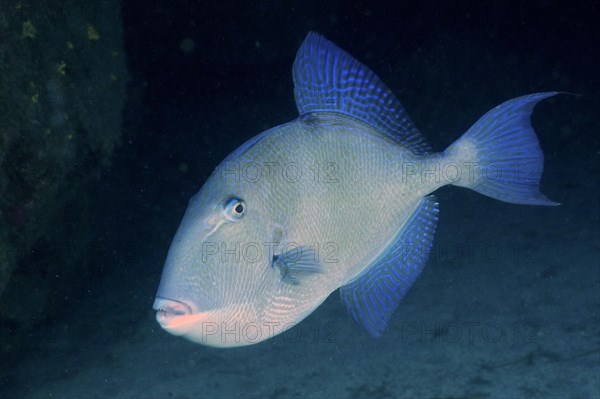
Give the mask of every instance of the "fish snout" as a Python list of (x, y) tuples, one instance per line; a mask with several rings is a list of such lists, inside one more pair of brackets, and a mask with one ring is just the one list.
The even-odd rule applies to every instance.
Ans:
[(196, 308), (190, 303), (157, 296), (154, 303), (153, 307), (156, 312), (156, 319), (163, 329), (172, 334), (180, 336), (187, 336), (190, 334), (194, 335), (194, 331), (203, 331), (203, 322), (210, 316), (205, 312), (198, 312)]
[(156, 317), (157, 321), (162, 325), (167, 323), (176, 317), (190, 315), (193, 313), (191, 307), (185, 303), (180, 301), (160, 297), (156, 297), (155, 301), (153, 305), (153, 309), (157, 312)]

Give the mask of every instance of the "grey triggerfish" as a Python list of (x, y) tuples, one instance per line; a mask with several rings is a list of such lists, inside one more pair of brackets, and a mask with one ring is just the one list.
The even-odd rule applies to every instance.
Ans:
[(232, 347), (258, 343), (286, 331), (307, 317), (337, 288), (351, 317), (371, 335), (379, 338), (399, 304), (424, 267), (431, 248), (438, 217), (438, 203), (431, 193), (446, 184), (468, 188), (504, 202), (535, 205), (557, 205), (538, 190), (543, 167), (543, 154), (529, 119), (535, 104), (557, 92), (534, 93), (507, 101), (488, 112), (442, 153), (433, 153), (394, 95), (371, 70), (318, 34), (309, 33), (298, 51), (293, 66), (294, 92), (299, 118), (256, 135), (225, 158), (191, 200), (169, 250), (154, 305), (157, 320), (166, 331), (209, 346)]

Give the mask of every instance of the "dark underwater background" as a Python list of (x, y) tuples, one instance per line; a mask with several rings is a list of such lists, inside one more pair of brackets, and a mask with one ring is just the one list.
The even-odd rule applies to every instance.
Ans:
[[(0, 8), (0, 118), (0, 398), (256, 398), (321, 397), (360, 398), (600, 398), (600, 76), (600, 1), (461, 2), (457, 1), (381, 2), (357, 1), (206, 2), (186, 1), (130, 1), (50, 2), (4, 1)], [(485, 112), (508, 99), (533, 92), (557, 90), (577, 94), (556, 96), (537, 105), (532, 119), (546, 158), (541, 190), (561, 206), (535, 207), (502, 203), (462, 188), (445, 187), (437, 191), (441, 215), (432, 253), (424, 271), (395, 313), (383, 337), (375, 340), (353, 323), (336, 293), (298, 326), (271, 340), (251, 346), (224, 350), (204, 347), (165, 333), (155, 321), (152, 305), (169, 245), (189, 200), (225, 156), (252, 136), (297, 117), (290, 70), (298, 47), (308, 32), (316, 30), (371, 68), (396, 95), (435, 151), (443, 151)]]

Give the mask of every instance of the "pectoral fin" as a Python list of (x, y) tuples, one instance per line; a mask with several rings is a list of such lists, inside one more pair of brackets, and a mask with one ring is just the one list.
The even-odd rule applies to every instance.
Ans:
[(318, 261), (315, 251), (308, 247), (296, 247), (278, 255), (273, 255), (272, 267), (280, 272), (282, 282), (289, 284), (296, 285), (301, 284), (304, 278), (311, 275), (322, 272), (322, 266)]

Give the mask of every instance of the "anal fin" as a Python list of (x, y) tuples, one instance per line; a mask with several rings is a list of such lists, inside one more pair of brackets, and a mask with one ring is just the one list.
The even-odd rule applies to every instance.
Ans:
[(348, 284), (340, 288), (341, 297), (353, 319), (371, 335), (378, 338), (383, 333), (392, 314), (397, 308), (399, 303), (422, 271), (431, 248), (438, 218), (438, 204), (434, 196), (428, 196), (423, 198), (405, 224), (399, 231), (395, 239), (382, 255), (357, 278)]

